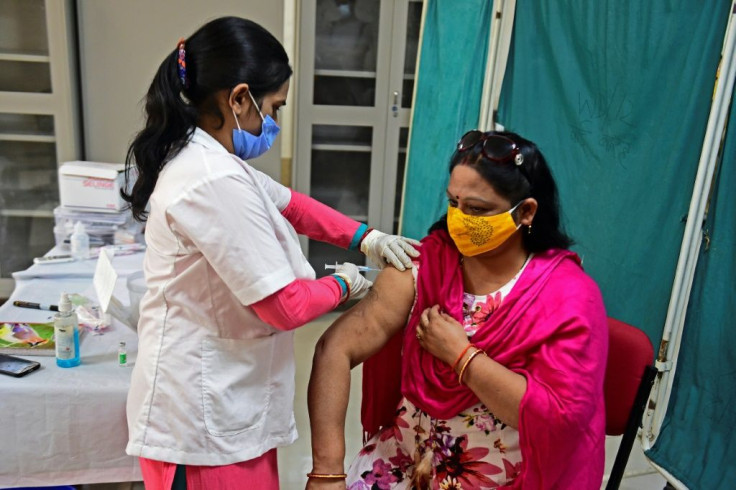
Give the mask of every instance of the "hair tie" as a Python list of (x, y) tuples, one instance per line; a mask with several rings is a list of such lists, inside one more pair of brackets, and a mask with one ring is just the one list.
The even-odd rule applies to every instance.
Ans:
[(185, 48), (185, 38), (180, 38), (178, 42), (178, 56), (177, 60), (178, 68), (178, 75), (180, 80), (183, 87), (188, 87), (188, 83), (186, 69), (186, 62), (185, 57), (186, 53)]

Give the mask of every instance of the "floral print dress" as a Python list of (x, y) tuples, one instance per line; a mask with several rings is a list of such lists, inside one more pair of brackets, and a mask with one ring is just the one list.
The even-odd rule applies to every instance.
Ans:
[[(468, 408), (449, 420), (435, 419), (403, 397), (398, 407), (394, 424), (385, 428), (366, 443), (350, 466), (347, 481), (348, 490), (397, 490), (401, 489), (464, 490), (509, 488), (520, 473), (522, 459), (518, 431), (503, 424), (481, 403)], [(470, 339), (478, 328), (501, 304), (526, 266), (528, 259), (519, 273), (498, 291), (482, 296), (465, 293), (463, 303), (464, 327)], [(430, 483), (420, 484), (412, 483), (416, 466), (421, 457), (431, 457), (431, 478)]]

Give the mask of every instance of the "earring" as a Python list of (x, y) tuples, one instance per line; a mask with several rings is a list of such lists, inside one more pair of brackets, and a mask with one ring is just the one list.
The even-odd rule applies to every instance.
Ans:
[(530, 236), (532, 232), (532, 225), (530, 224), (531, 225), (528, 225), (527, 232)]

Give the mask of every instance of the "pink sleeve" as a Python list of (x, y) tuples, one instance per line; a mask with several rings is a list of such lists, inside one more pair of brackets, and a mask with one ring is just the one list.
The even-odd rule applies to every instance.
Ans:
[(282, 214), (294, 227), (297, 233), (305, 235), (312, 239), (332, 244), (345, 249), (357, 249), (363, 234), (367, 229), (366, 225), (352, 219), (324, 204), (304, 194), (291, 190), (291, 199)]
[(334, 309), (339, 303), (342, 296), (342, 288), (335, 278), (330, 275), (316, 280), (296, 279), (283, 288), (250, 306), (261, 320), (281, 330), (292, 330)]

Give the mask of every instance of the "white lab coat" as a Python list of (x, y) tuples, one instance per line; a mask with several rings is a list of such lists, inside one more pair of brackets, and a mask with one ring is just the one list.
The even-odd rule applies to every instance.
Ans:
[(150, 213), (145, 233), (147, 246), (144, 267), (148, 289), (141, 303), (138, 356), (134, 366), (127, 404), (129, 435), (127, 454), (187, 465), (223, 465), (253, 459), (275, 447), (291, 444), (297, 437), (293, 412), (294, 380), (293, 332), (282, 332), (262, 322), (247, 305), (263, 299), (298, 278), (313, 279), (316, 275), (301, 251), (295, 230), (280, 213), (290, 201), (290, 191), (233, 155), (207, 133), (197, 128), (189, 144), (163, 168), (150, 201)]

